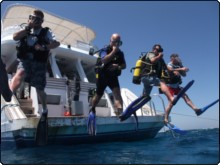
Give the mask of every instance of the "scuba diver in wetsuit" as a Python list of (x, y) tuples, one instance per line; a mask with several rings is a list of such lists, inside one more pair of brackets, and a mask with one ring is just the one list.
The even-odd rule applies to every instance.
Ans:
[[(171, 54), (170, 58), (170, 62), (168, 63), (167, 67), (169, 71), (169, 78), (164, 80), (167, 85), (170, 92), (172, 96), (176, 95), (180, 92), (182, 88), (180, 85), (182, 82), (181, 76), (185, 77), (187, 72), (189, 71), (189, 68), (183, 66), (178, 54)], [(182, 96), (182, 97), (188, 106), (190, 106), (195, 112), (198, 117), (202, 112), (201, 111), (201, 110), (196, 107), (190, 99), (186, 93), (185, 92)], [(171, 109), (167, 112), (165, 116), (165, 120), (168, 121), (168, 117), (170, 113)]]
[(96, 68), (96, 86), (97, 86), (95, 95), (92, 99), (92, 106), (89, 113), (88, 122), (89, 134), (95, 135), (96, 133), (96, 128), (95, 120), (96, 112), (95, 108), (99, 102), (99, 101), (103, 95), (105, 90), (107, 86), (111, 89), (114, 97), (114, 103), (115, 107), (114, 111), (117, 117), (118, 116), (123, 112), (123, 101), (121, 95), (120, 86), (118, 78), (121, 74), (121, 70), (125, 69), (126, 67), (126, 63), (124, 58), (124, 54), (119, 48), (122, 44), (121, 38), (119, 34), (115, 33), (116, 34), (112, 34), (109, 45), (99, 51), (99, 57), (97, 61)]
[(104, 91), (108, 85), (112, 91), (114, 96), (115, 106), (116, 107), (115, 114), (118, 115), (122, 113), (123, 109), (123, 102), (122, 100), (118, 78), (121, 74), (121, 70), (125, 69), (126, 67), (126, 63), (124, 58), (124, 54), (120, 49), (121, 44), (122, 44), (120, 35), (118, 34), (113, 34), (110, 41), (110, 45), (106, 47), (103, 51), (100, 51), (101, 58), (97, 64), (96, 77), (96, 84), (97, 86), (96, 93), (92, 100), (92, 105), (91, 112), (92, 110), (95, 114), (95, 108), (104, 93)]

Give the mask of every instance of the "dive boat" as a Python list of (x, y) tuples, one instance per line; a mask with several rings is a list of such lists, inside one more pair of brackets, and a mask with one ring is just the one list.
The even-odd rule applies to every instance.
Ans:
[[(58, 48), (51, 50), (48, 62), (47, 84), (45, 90), (47, 94), (48, 118), (48, 145), (58, 144), (65, 145), (84, 143), (90, 143), (114, 141), (122, 141), (139, 140), (149, 138), (154, 138), (163, 126), (164, 113), (158, 113), (150, 100), (150, 105), (146, 104), (140, 109), (136, 113), (138, 117), (138, 128), (134, 116), (132, 116), (125, 121), (121, 122), (114, 112), (113, 98), (111, 93), (105, 92), (96, 109), (96, 125), (97, 131), (95, 136), (89, 135), (87, 125), (90, 106), (91, 94), (96, 87), (95, 82), (95, 74), (94, 67), (97, 59), (97, 55), (91, 55), (92, 50), (94, 52), (99, 49), (91, 43), (96, 37), (94, 30), (41, 9), (44, 13), (44, 21), (43, 26), (51, 29), (55, 35), (57, 40), (61, 43)], [(1, 95), (1, 148), (4, 149), (14, 147), (20, 148), (25, 147), (31, 147), (36, 146), (35, 141), (36, 128), (41, 114), (41, 104), (38, 99), (35, 87), (30, 87), (24, 84), (25, 93), (18, 89), (17, 96), (13, 95), (11, 102), (6, 102)], [(37, 7), (21, 4), (15, 4), (8, 7), (1, 21), (1, 58), (6, 67), (9, 83), (15, 72), (17, 64), (16, 43), (12, 38), (13, 33), (23, 28), (27, 20), (27, 16)], [(138, 97), (128, 89), (122, 87), (121, 92), (123, 100), (123, 104), (124, 110), (133, 101)]]

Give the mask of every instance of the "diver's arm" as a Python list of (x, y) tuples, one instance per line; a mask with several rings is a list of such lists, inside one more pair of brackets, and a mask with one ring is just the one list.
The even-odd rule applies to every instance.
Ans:
[(21, 39), (27, 35), (28, 35), (29, 31), (25, 29), (21, 30), (13, 34), (13, 40), (17, 41)]
[(102, 59), (102, 63), (106, 64), (110, 62), (114, 57), (117, 52), (119, 51), (119, 47), (117, 46), (113, 46), (112, 48), (114, 49)]
[(29, 21), (27, 26), (25, 26), (25, 28), (13, 34), (13, 40), (17, 41), (21, 39), (29, 34), (31, 30), (34, 26), (35, 25), (33, 21), (30, 22)]
[(185, 77), (186, 76), (186, 72), (190, 71), (189, 70), (189, 68), (185, 67), (179, 68), (175, 68), (175, 69), (171, 67), (167, 66), (167, 67), (169, 71), (174, 71), (172, 72), (178, 71), (181, 75), (181, 76)]
[(158, 55), (152, 58), (150, 58), (150, 60), (153, 64), (157, 62), (161, 59), (163, 58), (163, 53), (159, 53)]

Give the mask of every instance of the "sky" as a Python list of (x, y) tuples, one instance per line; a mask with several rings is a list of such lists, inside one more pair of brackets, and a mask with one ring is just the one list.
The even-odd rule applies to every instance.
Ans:
[[(219, 3), (215, 1), (165, 1), (161, 2), (157, 1), (105, 1), (101, 2), (97, 1), (40, 1), (3, 1), (1, 4), (1, 17), (7, 6), (16, 2), (31, 5), (50, 12), (62, 17), (67, 18), (90, 28), (95, 31), (96, 37), (92, 44), (100, 48), (109, 43), (110, 38), (113, 33), (119, 33), (123, 42), (121, 49), (124, 53), (127, 67), (119, 78), (121, 88), (128, 88), (138, 96), (142, 94), (143, 85), (137, 85), (132, 83), (133, 71), (131, 74), (130, 70), (135, 64), (142, 52), (151, 51), (152, 46), (157, 43), (161, 44), (164, 50), (164, 58), (167, 64), (169, 62), (169, 58), (172, 53), (178, 53), (182, 61), (184, 66), (190, 69), (183, 81), (182, 85), (184, 86), (191, 80), (195, 80), (195, 84), (186, 92), (196, 106), (200, 108), (219, 98)], [(192, 109), (181, 99), (173, 108), (170, 115), (173, 123), (183, 129), (196, 129), (219, 128), (219, 103), (213, 106), (198, 118)], [(162, 102), (158, 98), (153, 99), (158, 112), (163, 112)], [(166, 106), (168, 102), (165, 95), (161, 95)], [(154, 87), (151, 94), (158, 93), (158, 88)]]

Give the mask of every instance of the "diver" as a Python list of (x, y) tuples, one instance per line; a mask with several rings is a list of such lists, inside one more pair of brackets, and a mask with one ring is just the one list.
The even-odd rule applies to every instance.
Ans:
[(121, 71), (126, 68), (126, 62), (124, 57), (124, 53), (119, 49), (122, 44), (121, 38), (119, 34), (115, 33), (116, 34), (112, 34), (109, 45), (101, 50), (99, 53), (99, 57), (97, 61), (96, 68), (96, 85), (97, 87), (95, 96), (92, 99), (92, 106), (90, 110), (90, 115), (93, 115), (94, 118), (96, 113), (95, 108), (103, 95), (105, 90), (107, 86), (112, 90), (114, 98), (115, 112), (116, 116), (119, 116), (123, 111), (123, 101), (121, 96), (119, 80), (118, 81), (118, 76), (122, 75), (121, 74)]
[[(167, 66), (169, 73), (169, 77), (163, 79), (164, 81), (167, 85), (170, 92), (172, 96), (176, 95), (180, 92), (182, 88), (180, 85), (182, 82), (181, 76), (185, 77), (187, 72), (189, 71), (189, 68), (183, 66), (181, 59), (180, 59), (178, 54), (171, 54), (170, 59), (170, 61)], [(195, 112), (198, 117), (201, 113), (202, 113), (200, 109), (197, 108), (190, 99), (186, 93), (185, 92), (182, 96), (182, 97), (188, 106), (190, 106)], [(165, 115), (165, 122), (168, 122), (168, 119), (171, 109), (172, 108), (168, 109)]]
[(10, 84), (10, 88), (13, 93), (19, 88), (24, 81), (28, 83), (32, 86), (36, 88), (37, 94), (42, 104), (42, 114), (47, 115), (48, 111), (46, 98), (47, 96), (44, 90), (46, 85), (46, 77), (47, 63), (49, 55), (51, 49), (57, 48), (60, 44), (60, 42), (56, 41), (54, 33), (47, 27), (43, 28), (42, 24), (44, 21), (44, 13), (40, 10), (35, 9), (28, 17), (28, 22), (27, 26), (23, 29), (13, 34), (13, 38), (15, 41), (19, 41), (20, 44), (16, 47), (17, 49), (17, 54), (19, 65), (18, 63), (16, 74), (12, 79)]

